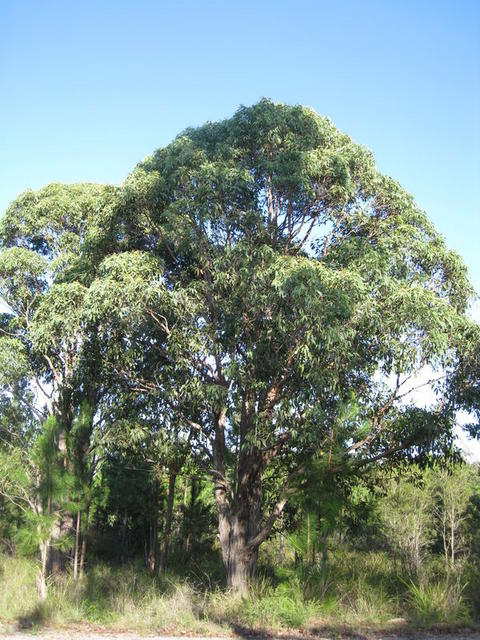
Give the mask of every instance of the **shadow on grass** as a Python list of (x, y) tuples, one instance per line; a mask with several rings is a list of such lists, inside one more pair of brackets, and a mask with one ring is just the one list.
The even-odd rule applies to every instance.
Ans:
[(309, 635), (305, 633), (296, 633), (286, 632), (279, 633), (271, 630), (263, 629), (254, 629), (233, 623), (229, 623), (229, 625), (234, 634), (238, 637), (252, 640), (257, 639), (259, 640), (273, 638), (277, 638), (281, 635), (282, 640), (305, 640), (305, 637)]
[(16, 622), (17, 628), (23, 630), (29, 630), (37, 628), (46, 624), (49, 618), (47, 610), (44, 604), (39, 603), (26, 613), (16, 618)]
[(252, 640), (262, 640), (279, 639), (284, 640), (331, 639), (340, 640), (344, 639), (353, 640), (382, 640), (386, 638), (396, 639), (405, 638), (420, 640), (424, 638), (430, 640), (438, 635), (440, 640), (450, 635), (452, 640), (459, 637), (463, 640), (467, 638), (474, 640), (480, 640), (480, 628), (479, 624), (473, 624), (469, 627), (442, 624), (420, 627), (402, 617), (383, 624), (374, 625), (322, 624), (306, 629), (300, 629), (296, 632), (292, 630), (278, 632), (270, 629), (254, 629), (233, 623), (229, 623), (230, 628), (237, 637)]
[(363, 640), (383, 640), (387, 638), (398, 639), (408, 638), (418, 640), (424, 638), (430, 640), (438, 636), (440, 640), (450, 635), (452, 640), (456, 638), (476, 640), (480, 638), (479, 628), (476, 624), (469, 627), (441, 624), (421, 627), (405, 619), (402, 623), (382, 624), (367, 626), (361, 624), (355, 625), (319, 625), (311, 628), (307, 635), (317, 638), (333, 638), (337, 639), (345, 638)]
[[(370, 640), (370, 638), (377, 636), (381, 636), (385, 634), (385, 630), (374, 632), (359, 632), (344, 626), (334, 626), (328, 625), (296, 632), (291, 630), (278, 632), (273, 630), (263, 629), (253, 629), (235, 624), (230, 624), (230, 628), (237, 637), (253, 640), (268, 640), (281, 638), (281, 640), (305, 640), (309, 638), (334, 638), (338, 640), (345, 638), (353, 640)], [(391, 635), (404, 634), (397, 628)], [(405, 631), (405, 635), (412, 635), (410, 627), (408, 634)]]

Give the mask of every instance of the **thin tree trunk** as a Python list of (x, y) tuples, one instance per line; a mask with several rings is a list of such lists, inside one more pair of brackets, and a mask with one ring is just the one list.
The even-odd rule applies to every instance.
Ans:
[(449, 567), (449, 552), (448, 545), (447, 526), (447, 522), (445, 513), (444, 511), (442, 516), (443, 532), (443, 541), (444, 551), (445, 565), (447, 571)]
[[(37, 581), (37, 589), (40, 599), (44, 601), (47, 595), (47, 578), (49, 566), (50, 540), (41, 540), (39, 544), (41, 566)], [(40, 501), (37, 504), (37, 510), (38, 514), (43, 514), (43, 506)], [(42, 537), (41, 527), (38, 524), (37, 533)], [(47, 514), (50, 510), (50, 498), (47, 501)]]
[(150, 573), (154, 573), (157, 567), (158, 547), (158, 531), (159, 491), (158, 482), (156, 480), (152, 508), (150, 519), (149, 536), (149, 546), (147, 560), (148, 569)]
[(47, 594), (47, 577), (48, 565), (49, 545), (49, 541), (41, 542), (40, 545), (41, 567), (37, 583), (37, 588), (38, 594), (42, 602), (45, 601)]
[(165, 525), (164, 535), (160, 565), (160, 572), (164, 573), (167, 567), (171, 533), (174, 500), (175, 488), (177, 473), (172, 471), (169, 477), (169, 485), (167, 503), (167, 509)]
[(322, 551), (321, 572), (322, 580), (325, 581), (326, 575), (327, 553), (327, 539), (328, 535), (327, 531), (324, 531), (322, 539)]
[(311, 556), (311, 531), (310, 512), (307, 512), (307, 537), (306, 558), (306, 562), (307, 566), (310, 562)]
[(451, 566), (452, 570), (454, 569), (455, 565), (455, 518), (454, 507), (452, 504), (451, 513), (451, 531), (450, 535), (451, 541)]
[(184, 529), (186, 533), (185, 540), (185, 550), (186, 554), (189, 554), (191, 545), (191, 527), (193, 523), (194, 510), (196, 498), (196, 482), (194, 477), (192, 477), (191, 482), (190, 505), (190, 511), (188, 519), (186, 509), (184, 512)]
[(90, 518), (89, 520), (90, 512), (90, 499), (88, 498), (87, 500), (85, 516), (85, 524), (84, 531), (82, 536), (82, 540), (80, 556), (79, 571), (79, 579), (81, 580), (83, 576), (84, 572), (85, 558), (86, 554), (87, 540), (89, 530)]
[(79, 551), (80, 540), (81, 518), (81, 510), (79, 509), (77, 513), (75, 533), (74, 555), (73, 560), (73, 579), (75, 583), (78, 578), (78, 573)]

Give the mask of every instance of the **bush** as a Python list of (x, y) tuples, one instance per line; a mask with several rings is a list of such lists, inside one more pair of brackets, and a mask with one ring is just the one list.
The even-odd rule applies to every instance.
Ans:
[(472, 623), (472, 617), (470, 609), (463, 596), (466, 585), (460, 585), (457, 581), (453, 584), (446, 580), (417, 585), (413, 583), (408, 583), (406, 599), (408, 611), (413, 622), (417, 625), (424, 627), (429, 627), (433, 625), (444, 624), (450, 626), (464, 626)]

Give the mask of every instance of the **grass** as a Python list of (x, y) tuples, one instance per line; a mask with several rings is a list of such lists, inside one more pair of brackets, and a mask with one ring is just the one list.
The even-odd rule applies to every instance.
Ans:
[(134, 629), (140, 631), (182, 632), (211, 633), (217, 630), (216, 625), (209, 622), (203, 614), (203, 600), (201, 594), (187, 581), (178, 582), (167, 577), (160, 580), (133, 566), (113, 569), (104, 565), (98, 565), (90, 571), (81, 583), (75, 584), (69, 575), (49, 583), (47, 600), (42, 603), (36, 592), (36, 579), (37, 569), (34, 562), (28, 560), (6, 557), (1, 560), (2, 572), (0, 587), (0, 620), (17, 623), (19, 627), (38, 626), (44, 624), (59, 626), (84, 622), (116, 629)]
[(113, 630), (135, 630), (140, 632), (183, 633), (210, 635), (226, 635), (237, 629), (278, 631), (292, 629), (310, 632), (321, 629), (389, 629), (402, 622), (411, 628), (427, 628), (445, 626), (458, 628), (472, 625), (474, 621), (473, 606), (468, 602), (466, 585), (439, 577), (419, 583), (404, 580), (396, 574), (392, 561), (387, 555), (379, 552), (363, 553), (339, 549), (328, 565), (328, 574), (323, 575), (318, 567), (297, 568), (271, 565), (247, 598), (234, 597), (198, 572), (180, 578), (170, 574), (161, 579), (150, 576), (139, 564), (115, 568), (100, 563), (92, 567), (80, 584), (74, 584), (69, 574), (49, 584), (47, 600), (42, 604), (36, 594), (37, 565), (31, 560), (0, 555), (0, 620), (22, 627), (47, 625), (62, 626), (83, 623), (103, 626)]
[(453, 582), (447, 578), (433, 583), (417, 585), (413, 583), (406, 584), (408, 591), (406, 596), (407, 604), (413, 620), (418, 626), (427, 627), (440, 624), (450, 626), (469, 625), (472, 620), (471, 608), (465, 600), (463, 595), (466, 585), (460, 585), (458, 581)]

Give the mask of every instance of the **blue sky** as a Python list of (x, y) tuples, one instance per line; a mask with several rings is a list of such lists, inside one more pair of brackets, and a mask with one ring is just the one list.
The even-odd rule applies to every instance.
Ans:
[(309, 105), (374, 152), (380, 170), (398, 179), (415, 197), (453, 247), (466, 259), (476, 289), (480, 292), (480, 2), (465, 0), (341, 1), (277, 0), (230, 2), (101, 1), (0, 0), (0, 213), (23, 189), (40, 187), (51, 181), (120, 182), (139, 160), (159, 146), (164, 145), (185, 127), (230, 116), (240, 104), (251, 104), (266, 95), (276, 101)]

